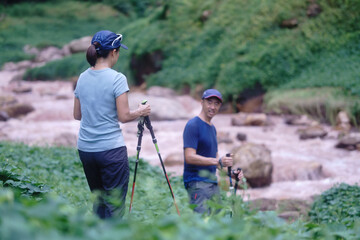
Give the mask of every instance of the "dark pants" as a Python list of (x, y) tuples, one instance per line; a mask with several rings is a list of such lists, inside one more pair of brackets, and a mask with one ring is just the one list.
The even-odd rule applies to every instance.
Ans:
[(206, 206), (206, 201), (212, 199), (210, 200), (220, 201), (220, 194), (218, 186), (216, 183), (212, 183), (199, 181), (193, 181), (186, 184), (186, 189), (188, 193), (189, 197), (189, 200), (190, 204), (195, 204), (196, 206), (194, 209), (194, 211), (199, 213), (203, 213), (207, 211), (210, 215), (210, 208)]
[[(85, 152), (78, 150), (80, 158), (82, 162), (87, 181), (91, 191), (99, 194), (97, 200), (94, 204), (94, 212), (101, 218), (108, 218), (115, 215), (120, 216), (124, 216), (126, 194), (127, 194), (129, 178), (129, 168), (127, 152), (127, 148), (124, 146), (118, 148), (100, 152)], [(116, 197), (117, 204), (110, 203), (107, 199), (110, 199)]]

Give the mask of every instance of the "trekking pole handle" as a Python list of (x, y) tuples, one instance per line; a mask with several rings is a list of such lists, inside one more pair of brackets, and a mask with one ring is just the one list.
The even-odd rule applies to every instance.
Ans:
[[(231, 175), (232, 170), (231, 172), (231, 166), (229, 166), (228, 169), (229, 180), (230, 184), (229, 189), (233, 189), (233, 185)], [(230, 157), (231, 155), (232, 154), (228, 153), (227, 152), (226, 157)]]

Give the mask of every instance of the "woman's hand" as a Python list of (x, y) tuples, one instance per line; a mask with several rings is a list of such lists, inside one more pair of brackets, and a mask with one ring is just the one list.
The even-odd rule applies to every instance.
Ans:
[(137, 109), (139, 112), (140, 116), (149, 116), (151, 112), (151, 108), (149, 104), (147, 103), (145, 104), (140, 104), (138, 105), (138, 109)]

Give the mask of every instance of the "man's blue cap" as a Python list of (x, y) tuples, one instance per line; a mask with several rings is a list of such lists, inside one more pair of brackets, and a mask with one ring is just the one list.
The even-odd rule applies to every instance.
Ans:
[(222, 102), (223, 100), (222, 101), (222, 96), (220, 92), (218, 90), (214, 89), (208, 89), (206, 90), (205, 90), (203, 94), (202, 99), (207, 99), (212, 97), (216, 97), (217, 98)]
[(103, 30), (98, 32), (93, 36), (91, 43), (92, 44), (95, 42), (97, 42), (102, 46), (98, 49), (95, 50), (109, 50), (114, 49), (120, 47), (125, 48), (123, 49), (127, 49), (129, 48), (125, 45), (121, 43), (122, 39), (122, 35), (121, 34), (117, 34), (113, 32), (107, 30)]

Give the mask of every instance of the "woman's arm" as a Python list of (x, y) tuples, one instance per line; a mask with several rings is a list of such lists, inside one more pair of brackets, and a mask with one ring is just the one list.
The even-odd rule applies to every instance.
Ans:
[(74, 100), (74, 106), (73, 113), (74, 119), (79, 120), (81, 120), (81, 107), (79, 99), (75, 97)]
[(127, 92), (122, 94), (116, 98), (116, 104), (118, 116), (118, 120), (123, 123), (129, 122), (139, 117), (143, 116), (147, 116), (151, 113), (151, 109), (149, 104), (139, 104), (139, 106), (136, 110), (130, 111), (128, 100), (128, 94)]

